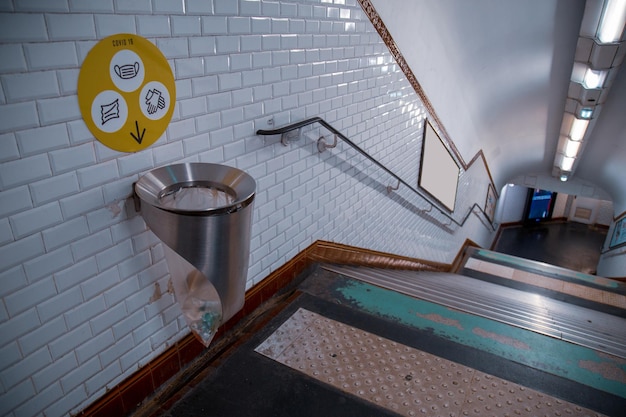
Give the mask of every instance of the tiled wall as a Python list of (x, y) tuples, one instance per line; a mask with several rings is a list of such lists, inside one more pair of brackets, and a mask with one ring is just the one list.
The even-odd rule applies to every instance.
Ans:
[[(170, 293), (154, 301), (156, 282), (165, 291), (169, 277), (162, 246), (132, 207), (131, 184), (152, 167), (183, 161), (218, 162), (248, 171), (257, 181), (248, 289), (316, 240), (321, 239), (412, 257), (450, 263), (466, 238), (488, 247), (493, 234), (479, 213), (470, 215), (461, 228), (429, 208), (430, 204), (402, 187), (388, 196), (386, 186), (395, 184), (383, 172), (344, 145), (319, 155), (312, 139), (323, 133), (316, 129), (303, 133), (299, 142), (284, 148), (275, 137), (256, 137), (255, 130), (280, 125), (319, 115), (412, 183), (416, 183), (425, 109), (355, 0), (313, 1), (204, 0), (62, 0), (32, 1), (0, 1), (0, 313), (0, 415), (58, 417), (81, 410), (188, 332)], [(136, 33), (153, 41), (169, 60), (176, 79), (177, 101), (172, 122), (165, 133), (153, 146), (134, 154), (123, 154), (103, 146), (89, 133), (79, 111), (76, 88), (81, 62), (99, 39), (121, 32)], [(462, 173), (456, 216), (462, 221), (474, 202), (483, 207), (489, 178), (485, 170), (477, 166)]]
[(616, 246), (610, 249), (610, 245), (614, 235), (618, 223), (614, 221), (611, 225), (607, 234), (607, 238), (604, 244), (598, 265), (597, 274), (601, 276), (619, 278), (623, 280), (626, 279), (626, 247), (622, 246)]

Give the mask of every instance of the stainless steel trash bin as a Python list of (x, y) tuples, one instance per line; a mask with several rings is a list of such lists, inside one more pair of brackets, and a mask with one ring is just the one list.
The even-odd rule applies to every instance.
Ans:
[(140, 211), (147, 225), (167, 247), (166, 254), (177, 300), (191, 328), (207, 347), (218, 327), (243, 307), (249, 255), (251, 226), (256, 184), (252, 177), (239, 169), (222, 165), (206, 163), (184, 163), (157, 168), (144, 175), (135, 183), (134, 190), (140, 202)]

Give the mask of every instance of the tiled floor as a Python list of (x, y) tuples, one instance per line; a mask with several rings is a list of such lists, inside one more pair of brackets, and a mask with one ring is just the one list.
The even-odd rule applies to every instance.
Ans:
[[(438, 331), (439, 327), (460, 325), (442, 319), (427, 326), (412, 325), (382, 311), (372, 311), (363, 301), (346, 296), (342, 289), (350, 285), (351, 279), (332, 272), (316, 269), (302, 276), (286, 293), (285, 301), (236, 331), (231, 344), (219, 349), (215, 356), (208, 359), (184, 391), (168, 396), (161, 396), (138, 412), (135, 417), (253, 416), (257, 417), (314, 416), (475, 415), (610, 415), (621, 416), (626, 408), (626, 360), (621, 375), (613, 376), (624, 383), (612, 381), (612, 392), (601, 389), (602, 384), (586, 385), (577, 380), (528, 365), (528, 361), (518, 361), (497, 353), (497, 345), (492, 349), (464, 345)], [(436, 369), (407, 369), (396, 385), (410, 390), (401, 395), (404, 401), (390, 401), (389, 393), (373, 392), (366, 382), (376, 380), (362, 375), (358, 378), (360, 386), (350, 392), (342, 383), (338, 385), (315, 377), (314, 372), (295, 370), (258, 351), (260, 346), (280, 328), (298, 311), (307, 311), (338, 327), (358, 329), (373, 340), (383, 340), (405, 351), (405, 355), (420, 355), (445, 364), (448, 370), (452, 366), (480, 376), (481, 381), (489, 380), (490, 389), (481, 388), (487, 382), (460, 387), (454, 378), (444, 381)], [(339, 355), (319, 358), (320, 353), (340, 343), (354, 343), (346, 340), (329, 345), (333, 337), (327, 338), (319, 334), (310, 341), (316, 347), (308, 353), (308, 359), (330, 364), (339, 359), (354, 360), (348, 348), (344, 359)], [(585, 234), (577, 256), (593, 257), (593, 245), (588, 244)], [(546, 246), (532, 245), (534, 251), (546, 250), (550, 254), (559, 240), (547, 239)], [(391, 310), (398, 308), (398, 297), (410, 297), (396, 293), (393, 299), (379, 301)], [(395, 383), (387, 378), (398, 376), (377, 374), (388, 389)], [(527, 245), (520, 231), (515, 239), (518, 245)], [(407, 301), (405, 313), (413, 316), (411, 304)], [(516, 243), (506, 243), (501, 238), (499, 244), (512, 248)], [(538, 335), (546, 338), (543, 343), (550, 349), (550, 337)], [(378, 372), (367, 365), (361, 372)], [(417, 316), (434, 316), (426, 311)], [(305, 352), (301, 365), (308, 360)], [(427, 378), (430, 385), (420, 385)], [(452, 391), (455, 397), (445, 398)], [(434, 386), (437, 392), (427, 392)], [(505, 398), (508, 392), (514, 400)]]
[(594, 273), (599, 259), (602, 246), (606, 238), (607, 230), (575, 222), (545, 223), (527, 226), (517, 226), (504, 228), (493, 250), (499, 252), (546, 263), (586, 273)]

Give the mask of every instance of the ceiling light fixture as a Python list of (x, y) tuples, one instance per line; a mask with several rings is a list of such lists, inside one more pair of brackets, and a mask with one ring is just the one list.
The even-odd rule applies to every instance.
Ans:
[(596, 89), (602, 87), (604, 83), (605, 75), (606, 77), (606, 72), (602, 71), (595, 70), (588, 68), (585, 73), (583, 81), (583, 86), (587, 89)]
[(566, 171), (568, 172), (572, 171), (573, 166), (575, 159), (576, 158), (563, 156), (561, 160), (560, 167), (562, 171)]
[(574, 141), (581, 141), (583, 138), (589, 124), (589, 119), (583, 119), (575, 118), (570, 131), (569, 137)]
[(622, 36), (626, 19), (626, 0), (607, 0), (603, 12), (597, 32), (597, 37), (601, 44), (618, 42)]
[(553, 175), (563, 181), (570, 180), (574, 172), (574, 166), (584, 150), (581, 141), (592, 141), (591, 132), (593, 125), (590, 120), (597, 117), (616, 73), (621, 65), (621, 54), (623, 54), (626, 19), (626, 0), (595, 0), (587, 2), (581, 28), (579, 34), (579, 39), (561, 129), (553, 165)]
[(569, 140), (567, 140), (565, 147), (565, 151), (564, 153), (566, 157), (576, 157), (580, 148), (581, 142), (577, 141)]

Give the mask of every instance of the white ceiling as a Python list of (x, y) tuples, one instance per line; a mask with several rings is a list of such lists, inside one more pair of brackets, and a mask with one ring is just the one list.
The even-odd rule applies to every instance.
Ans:
[[(622, 65), (602, 106), (600, 115), (594, 119), (584, 152), (578, 162), (574, 177), (565, 184), (551, 176), (586, 1), (577, 0), (371, 0), (374, 6), (429, 99), (450, 137), (467, 163), (482, 149), (497, 187), (529, 177), (538, 178), (537, 184), (551, 184), (551, 190), (577, 194), (579, 189), (592, 190), (593, 196), (613, 199), (617, 213), (626, 210), (626, 79)], [(589, 7), (597, 7), (601, 0), (589, 0)]]

